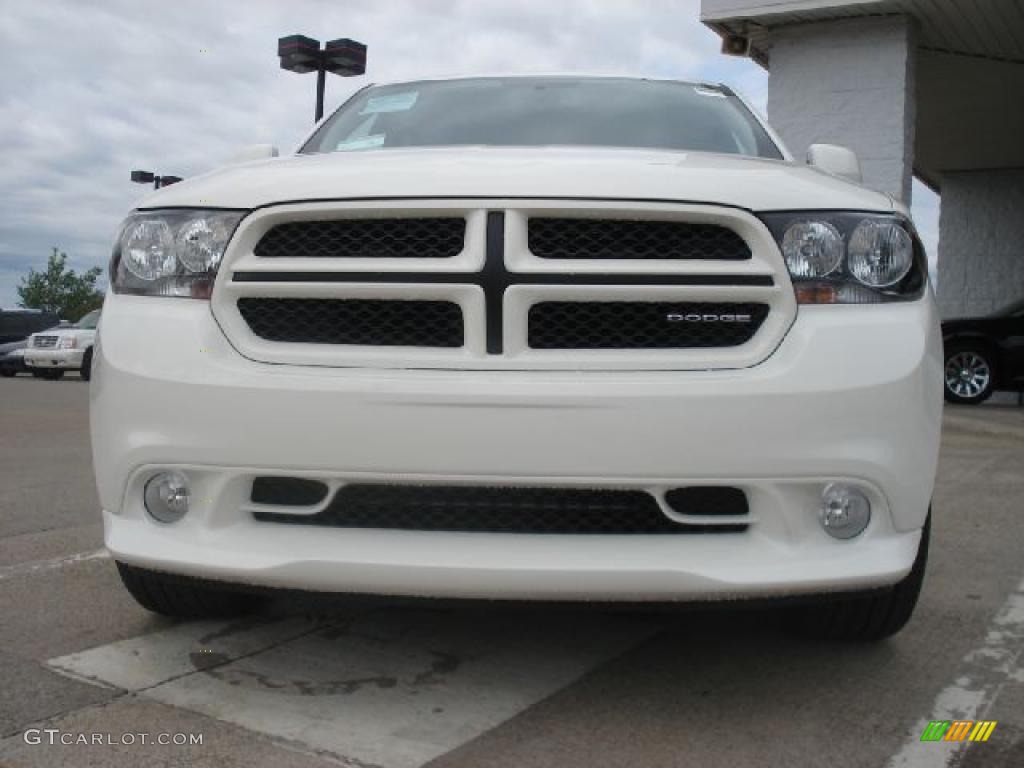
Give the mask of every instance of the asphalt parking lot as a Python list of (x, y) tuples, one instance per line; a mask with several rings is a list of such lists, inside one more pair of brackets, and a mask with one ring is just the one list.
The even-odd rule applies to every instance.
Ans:
[[(128, 598), (105, 551), (88, 451), (88, 384), (71, 376), (60, 382), (0, 379), (0, 766), (362, 766), (406, 767), (647, 766), (1023, 766), (1024, 749), (1024, 411), (1007, 398), (978, 408), (947, 408), (929, 569), (919, 610), (910, 626), (891, 641), (873, 646), (819, 645), (795, 639), (779, 629), (776, 611), (602, 611), (526, 605), (491, 607), (430, 602), (406, 603), (289, 597), (242, 621), (179, 623), (149, 615)], [(993, 720), (999, 722), (986, 744), (920, 743), (928, 720)], [(202, 745), (143, 745), (139, 734), (202, 734)], [(77, 735), (99, 733), (104, 743), (82, 744)], [(46, 729), (57, 731), (58, 743), (48, 744)], [(61, 745), (61, 733), (80, 742)]]

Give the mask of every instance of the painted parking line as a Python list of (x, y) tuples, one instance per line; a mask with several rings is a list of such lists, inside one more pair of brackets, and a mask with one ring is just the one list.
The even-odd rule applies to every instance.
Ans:
[(930, 721), (958, 721), (999, 720), (999, 713), (992, 708), (1005, 683), (1014, 681), (1019, 674), (1024, 646), (1024, 580), (1010, 595), (988, 627), (985, 640), (982, 645), (966, 654), (961, 661), (951, 683), (939, 693), (927, 718), (922, 719), (912, 726), (902, 747), (888, 763), (888, 768), (931, 768), (936, 765), (949, 765), (960, 751), (969, 747), (969, 742), (922, 742), (921, 738)]
[(43, 560), (33, 561), (0, 567), (0, 581), (16, 577), (30, 575), (41, 572), (58, 569), (83, 562), (100, 559), (106, 559), (111, 556), (107, 550), (102, 548), (97, 550)]
[(177, 625), (168, 629), (52, 659), (47, 662), (54, 670), (84, 680), (132, 691), (141, 691), (201, 669), (230, 661), (259, 652), (317, 629), (318, 625), (304, 619), (270, 620), (256, 618), (233, 621), (200, 621)]
[(198, 712), (354, 764), (402, 768), (418, 767), (495, 727), (650, 636), (655, 628), (631, 617), (593, 613), (440, 611), (403, 608), (378, 611), (351, 618), (315, 623), (297, 619), (251, 626), (191, 624), (51, 660), (52, 667), (77, 677), (134, 690), (163, 703)]

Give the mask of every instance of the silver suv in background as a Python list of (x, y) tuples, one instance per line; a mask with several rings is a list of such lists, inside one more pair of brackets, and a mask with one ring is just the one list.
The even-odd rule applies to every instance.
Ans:
[(30, 335), (24, 354), (24, 364), (36, 377), (54, 380), (59, 379), (68, 371), (77, 370), (83, 380), (89, 380), (91, 376), (93, 346), (101, 311), (97, 309), (86, 314), (74, 324), (66, 327), (60, 327)]

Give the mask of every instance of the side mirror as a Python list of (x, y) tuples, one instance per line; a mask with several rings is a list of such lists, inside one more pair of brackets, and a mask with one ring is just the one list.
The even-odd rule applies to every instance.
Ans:
[(276, 146), (269, 144), (258, 144), (245, 147), (234, 153), (229, 160), (229, 164), (235, 164), (266, 159), (279, 156), (279, 152)]
[(829, 144), (812, 144), (807, 151), (807, 163), (827, 172), (847, 179), (856, 183), (862, 183), (862, 176), (859, 161), (856, 153), (846, 147)]

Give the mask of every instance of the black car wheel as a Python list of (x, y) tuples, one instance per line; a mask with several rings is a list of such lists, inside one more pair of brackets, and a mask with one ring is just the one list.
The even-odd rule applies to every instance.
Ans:
[(185, 618), (213, 618), (230, 616), (250, 611), (261, 602), (257, 595), (235, 590), (218, 583), (190, 577), (167, 574), (137, 567), (116, 561), (116, 565), (123, 584), (138, 603), (147, 610), (170, 617)]
[(90, 348), (84, 353), (80, 371), (80, 376), (82, 380), (89, 381), (91, 377), (91, 371), (93, 355), (92, 348)]
[(995, 380), (995, 373), (989, 352), (982, 347), (968, 343), (957, 343), (949, 346), (946, 351), (944, 374), (946, 400), (952, 403), (965, 404), (978, 404), (989, 398), (994, 390)]
[(876, 642), (896, 634), (908, 623), (916, 607), (924, 579), (930, 536), (931, 512), (929, 511), (922, 533), (916, 558), (908, 575), (891, 588), (829, 599), (823, 602), (793, 609), (788, 616), (790, 629), (810, 639), (849, 642)]
[(60, 380), (64, 375), (64, 371), (60, 369), (44, 369), (39, 371), (34, 371), (33, 374), (37, 377), (52, 381)]

